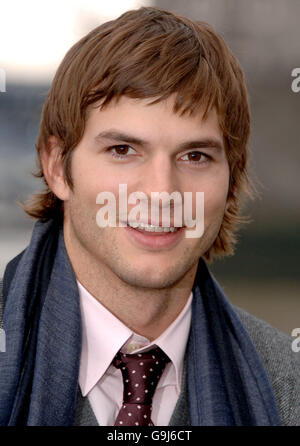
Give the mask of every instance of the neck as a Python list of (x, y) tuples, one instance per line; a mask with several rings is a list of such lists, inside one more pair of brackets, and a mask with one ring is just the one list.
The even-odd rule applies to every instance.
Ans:
[(120, 278), (104, 264), (91, 258), (82, 248), (79, 253), (77, 248), (71, 243), (66, 231), (64, 237), (67, 252), (77, 279), (87, 290), (92, 296), (96, 299), (129, 328), (136, 333), (152, 341), (165, 331), (169, 325), (173, 322), (183, 309), (190, 295), (192, 288), (197, 268), (197, 264), (191, 269), (174, 285), (170, 287), (161, 289), (149, 288), (144, 288), (131, 285), (125, 282)]

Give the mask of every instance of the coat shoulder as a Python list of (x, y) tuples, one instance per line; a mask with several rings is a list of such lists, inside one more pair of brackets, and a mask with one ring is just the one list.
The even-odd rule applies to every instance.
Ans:
[(3, 289), (3, 280), (4, 279), (0, 278), (0, 327), (2, 327), (3, 308), (4, 306)]
[(272, 387), (283, 425), (294, 426), (300, 425), (300, 352), (293, 351), (292, 346), (293, 338), (273, 327), (264, 321), (248, 313), (244, 310), (238, 307), (234, 307), (236, 312), (248, 333), (262, 361)]

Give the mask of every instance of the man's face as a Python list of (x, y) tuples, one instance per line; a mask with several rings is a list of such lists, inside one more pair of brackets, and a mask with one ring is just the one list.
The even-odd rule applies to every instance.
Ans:
[[(104, 109), (92, 107), (89, 113), (83, 138), (74, 151), (72, 159), (72, 175), (74, 186), (73, 191), (68, 190), (68, 198), (65, 202), (65, 227), (72, 250), (86, 265), (96, 265), (130, 285), (149, 288), (164, 288), (176, 284), (189, 272), (195, 269), (200, 256), (204, 254), (213, 243), (219, 231), (225, 210), (229, 181), (229, 168), (223, 144), (223, 138), (215, 111), (211, 112), (203, 122), (202, 113), (192, 116), (180, 116), (173, 112), (173, 97), (150, 106), (150, 100), (139, 100), (122, 97), (119, 102), (112, 102)], [(118, 211), (119, 184), (127, 184), (127, 196), (136, 191), (144, 192), (148, 198), (150, 210), (151, 192), (180, 192), (184, 203), (184, 192), (192, 192), (193, 204), (193, 214), (195, 218), (196, 192), (204, 192), (204, 234), (199, 238), (185, 238), (185, 228), (173, 233), (153, 233), (127, 227), (98, 227), (96, 220), (96, 215), (101, 205), (95, 203), (98, 194), (105, 191), (112, 192), (116, 198), (117, 222), (119, 218)], [(128, 214), (135, 205), (128, 203)]]

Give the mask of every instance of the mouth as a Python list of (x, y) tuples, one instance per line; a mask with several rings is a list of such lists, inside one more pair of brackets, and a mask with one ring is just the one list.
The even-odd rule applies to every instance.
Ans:
[(132, 241), (136, 244), (142, 247), (149, 248), (154, 250), (163, 249), (169, 249), (174, 247), (179, 241), (182, 237), (184, 232), (185, 227), (161, 226), (156, 226), (149, 224), (138, 222), (127, 222), (127, 226), (124, 228), (126, 232)]
[(175, 232), (182, 228), (180, 228), (172, 226), (168, 226), (154, 225), (141, 222), (127, 222), (127, 226), (140, 231), (142, 232), (153, 233), (158, 234), (174, 232)]

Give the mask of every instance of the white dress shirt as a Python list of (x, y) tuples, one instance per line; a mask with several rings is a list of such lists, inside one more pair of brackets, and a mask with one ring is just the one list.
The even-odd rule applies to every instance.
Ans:
[(111, 363), (116, 353), (120, 350), (125, 353), (136, 353), (145, 351), (151, 348), (154, 344), (158, 346), (167, 354), (171, 361), (167, 364), (158, 384), (153, 398), (151, 418), (155, 426), (164, 426), (168, 425), (180, 392), (183, 369), (183, 361), (190, 328), (191, 316), (191, 305), (193, 294), (191, 293), (183, 309), (177, 317), (158, 338), (151, 342), (146, 338), (135, 333), (126, 326), (97, 300), (77, 281), (79, 291), (82, 320), (82, 348), (79, 375), (79, 383), (82, 395), (87, 396), (100, 426), (113, 426), (123, 402), (123, 378), (120, 370), (115, 368)]

